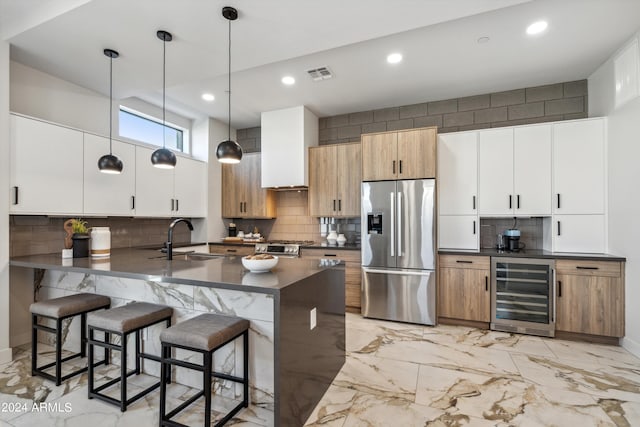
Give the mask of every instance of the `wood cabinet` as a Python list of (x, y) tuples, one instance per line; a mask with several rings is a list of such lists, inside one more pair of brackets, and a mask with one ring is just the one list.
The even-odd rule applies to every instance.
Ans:
[(329, 217), (360, 217), (361, 150), (361, 146), (358, 142), (354, 144), (336, 144), (319, 147), (309, 147), (309, 210), (310, 216)]
[(551, 215), (551, 125), (535, 125), (529, 126), (479, 131), (479, 214), (488, 216), (505, 215), (511, 216), (526, 215)]
[(215, 254), (234, 255), (243, 256), (253, 254), (255, 251), (255, 245), (233, 244), (209, 244), (209, 252)]
[(10, 176), (11, 196), (10, 214), (58, 214), (77, 215), (83, 212), (83, 132), (20, 116), (10, 115)]
[(436, 127), (362, 135), (362, 181), (429, 178), (436, 178), (436, 140), (437, 134)]
[(329, 258), (337, 258), (345, 261), (345, 304), (347, 309), (354, 312), (360, 312), (361, 302), (361, 253), (359, 250), (337, 249), (327, 247), (321, 249), (301, 248), (301, 256), (304, 258), (312, 258), (316, 259)]
[(490, 322), (490, 288), (489, 284), (490, 270), (490, 258), (482, 256), (456, 255), (439, 255), (438, 297), (438, 318), (444, 318), (480, 322)]
[(556, 260), (556, 294), (557, 307), (556, 330), (560, 331), (612, 337), (624, 337), (624, 266), (623, 262), (603, 261), (590, 261)]
[(222, 216), (226, 218), (274, 218), (276, 214), (276, 196), (273, 190), (269, 190), (261, 188), (261, 155), (257, 153), (245, 154), (239, 164), (222, 164)]
[(85, 215), (120, 215), (133, 216), (135, 212), (135, 184), (136, 172), (135, 161), (135, 145), (113, 140), (113, 154), (123, 162), (124, 166), (121, 174), (103, 174), (98, 168), (98, 159), (109, 152), (109, 138), (84, 133), (84, 186), (83, 211)]

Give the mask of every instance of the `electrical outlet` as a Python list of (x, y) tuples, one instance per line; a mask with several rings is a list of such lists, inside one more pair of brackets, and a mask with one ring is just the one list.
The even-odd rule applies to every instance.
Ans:
[(312, 330), (316, 327), (317, 323), (317, 311), (315, 307), (310, 311), (310, 330)]

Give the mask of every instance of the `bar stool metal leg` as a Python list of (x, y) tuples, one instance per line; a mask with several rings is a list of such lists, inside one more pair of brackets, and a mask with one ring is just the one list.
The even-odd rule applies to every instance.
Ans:
[(207, 352), (203, 354), (204, 363), (203, 370), (204, 391), (205, 403), (205, 426), (209, 426), (211, 422), (211, 396), (212, 366), (212, 352)]
[(55, 365), (56, 365), (55, 369), (56, 373), (56, 386), (59, 386), (61, 383), (61, 379), (62, 375), (61, 371), (62, 347), (62, 321), (58, 318), (56, 321), (56, 342), (55, 346), (56, 360)]
[(86, 329), (86, 313), (82, 313), (81, 316), (81, 348), (80, 357), (82, 358), (86, 357), (86, 346), (87, 342)]
[[(93, 390), (94, 386), (94, 350), (93, 345), (89, 345), (88, 352), (88, 386), (89, 390)], [(89, 341), (93, 341), (94, 337), (94, 333), (93, 329), (89, 329)], [(89, 395), (88, 398), (93, 400), (93, 396)]]
[(122, 348), (121, 355), (121, 385), (120, 383), (121, 391), (121, 402), (120, 406), (121, 412), (125, 412), (127, 403), (127, 362), (127, 334), (121, 334), (121, 344)]
[(243, 402), (245, 408), (248, 407), (249, 401), (249, 380), (248, 382), (249, 375), (248, 371), (249, 369), (248, 365), (249, 355), (249, 337), (248, 330), (243, 333), (243, 370), (244, 368), (243, 374), (244, 382), (243, 380), (244, 397)]

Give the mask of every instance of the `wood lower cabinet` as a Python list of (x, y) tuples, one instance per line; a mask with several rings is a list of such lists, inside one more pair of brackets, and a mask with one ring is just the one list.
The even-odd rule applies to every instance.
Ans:
[(276, 196), (274, 191), (261, 188), (261, 155), (257, 153), (245, 154), (239, 164), (222, 164), (222, 217), (227, 218), (274, 218), (276, 214)]
[(477, 322), (490, 322), (490, 287), (489, 283), (490, 273), (490, 258), (483, 256), (453, 255), (439, 255), (438, 306), (437, 312), (438, 318), (454, 319)]
[(309, 216), (330, 217), (360, 217), (361, 150), (359, 142), (348, 144), (336, 144), (319, 147), (310, 147), (309, 152)]
[(435, 127), (362, 135), (362, 181), (433, 178), (436, 178), (436, 144), (437, 132)]
[(624, 337), (624, 264), (619, 262), (556, 260), (556, 295), (557, 307), (556, 330), (566, 332), (605, 336), (610, 337)]
[(243, 256), (253, 254), (255, 251), (255, 245), (233, 244), (209, 244), (209, 252), (215, 254), (234, 255)]
[(316, 259), (327, 258), (337, 258), (345, 261), (345, 306), (348, 311), (356, 312), (360, 313), (361, 301), (361, 253), (359, 250), (337, 249), (329, 248), (317, 249), (301, 248), (301, 256), (304, 258), (312, 258)]

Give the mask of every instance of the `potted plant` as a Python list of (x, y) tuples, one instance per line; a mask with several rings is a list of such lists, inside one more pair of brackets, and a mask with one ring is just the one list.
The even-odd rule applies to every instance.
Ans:
[(73, 246), (73, 258), (81, 258), (89, 256), (89, 241), (90, 237), (88, 231), (87, 222), (80, 219), (73, 219), (71, 220), (73, 235), (72, 234)]

